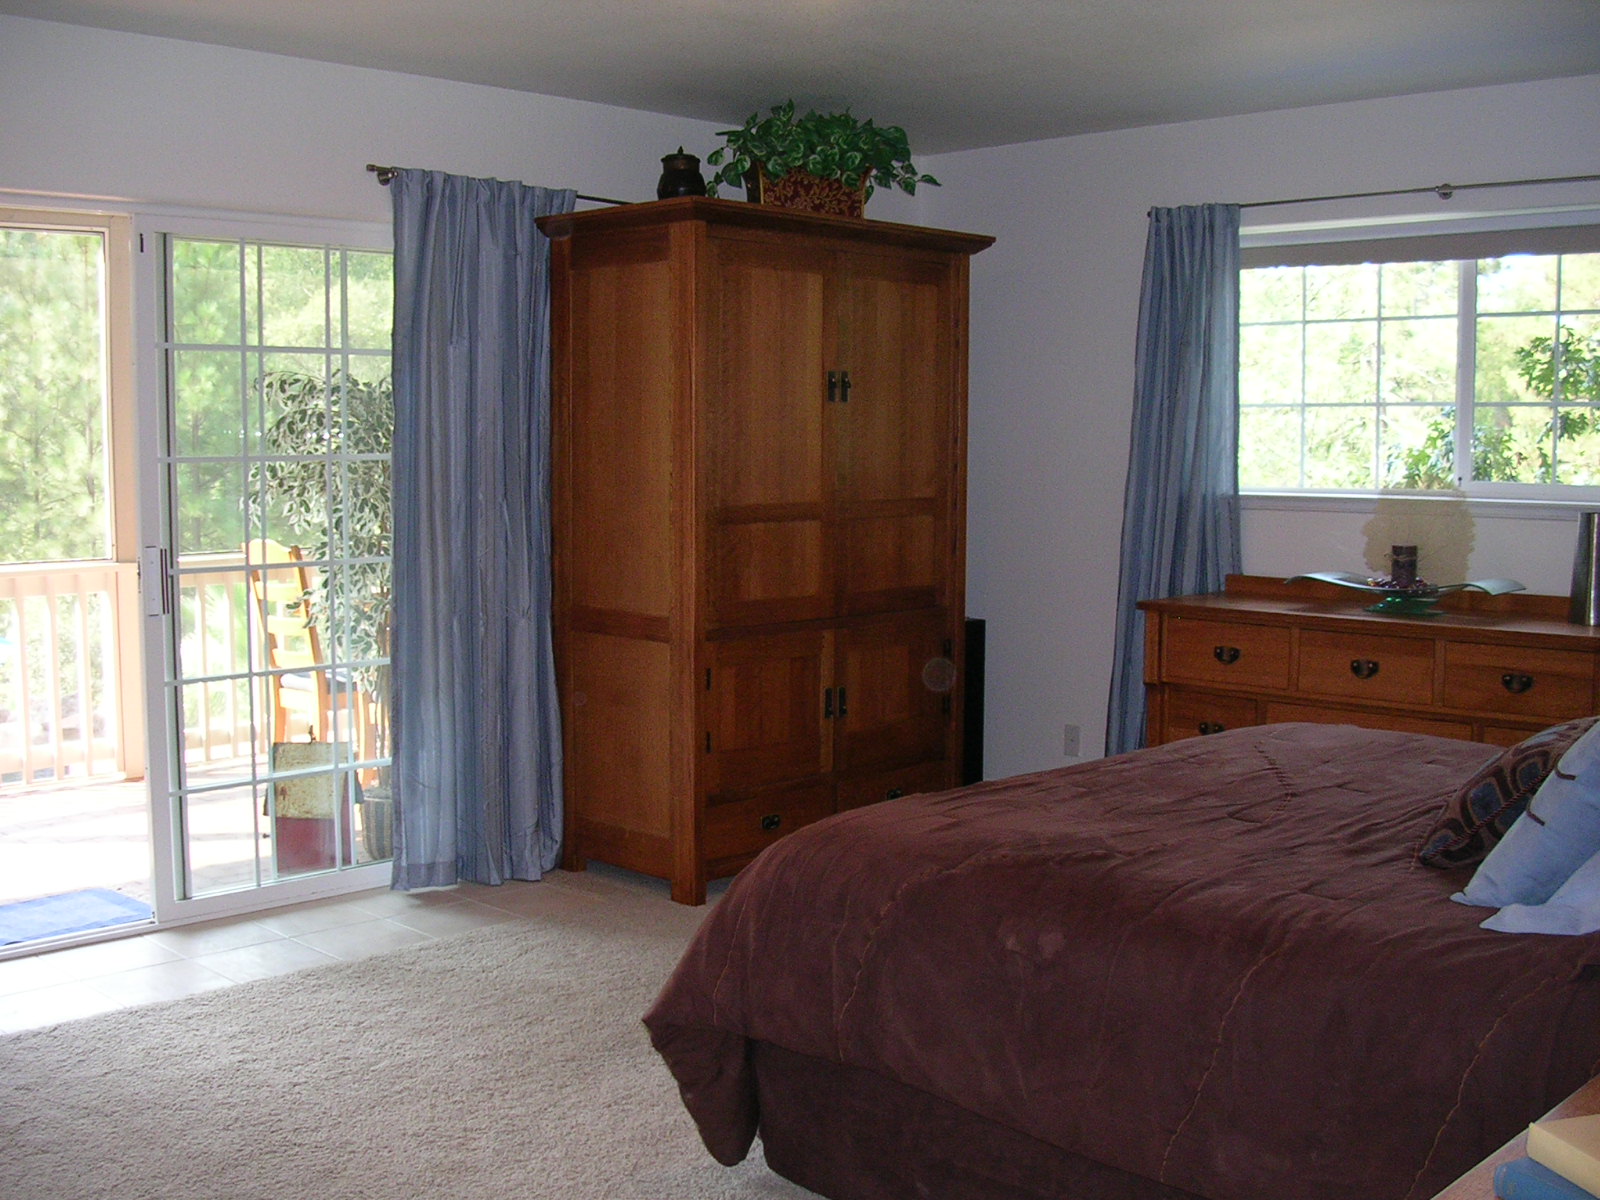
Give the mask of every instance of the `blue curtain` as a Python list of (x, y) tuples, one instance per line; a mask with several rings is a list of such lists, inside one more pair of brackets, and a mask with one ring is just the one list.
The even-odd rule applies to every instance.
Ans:
[(1144, 623), (1138, 600), (1221, 590), (1227, 574), (1240, 571), (1237, 471), (1238, 367), (1239, 209), (1233, 204), (1151, 210), (1149, 221), (1138, 329), (1134, 407), (1122, 537), (1116, 638), (1105, 750), (1109, 755), (1138, 748), (1145, 743)]
[(393, 886), (400, 889), (539, 877), (556, 864), (562, 838), (560, 727), (551, 650), (549, 494), (549, 250), (534, 218), (573, 209), (575, 193), (405, 169), (394, 177), (395, 271), (393, 502), (394, 552), (391, 718), (395, 819)]

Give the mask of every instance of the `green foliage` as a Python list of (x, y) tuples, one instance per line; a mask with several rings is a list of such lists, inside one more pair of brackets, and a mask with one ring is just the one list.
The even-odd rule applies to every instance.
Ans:
[(15, 562), (105, 558), (109, 552), (102, 332), (102, 239), (98, 234), (12, 228), (0, 230), (0, 493), (7, 499), (0, 507), (0, 557)]
[[(1593, 407), (1600, 404), (1600, 335), (1583, 336), (1570, 326), (1562, 326), (1556, 338), (1537, 336), (1511, 350), (1517, 374), (1528, 393), (1551, 404), (1548, 417), (1530, 431), (1495, 416), (1504, 410), (1488, 408), (1476, 423), (1473, 433), (1473, 478), (1485, 482), (1554, 483), (1556, 470), (1551, 449), (1559, 442), (1571, 442), (1599, 428)], [(1404, 453), (1400, 487), (1421, 489), (1454, 487), (1453, 450), (1455, 411), (1451, 406), (1430, 424), (1425, 441)]]
[(740, 185), (761, 165), (774, 180), (798, 169), (825, 179), (836, 179), (852, 188), (865, 184), (868, 198), (877, 184), (896, 187), (912, 195), (919, 184), (938, 186), (937, 179), (917, 172), (911, 160), (907, 134), (898, 126), (877, 126), (871, 118), (861, 121), (849, 112), (818, 114), (813, 109), (798, 117), (793, 100), (774, 106), (766, 117), (753, 112), (740, 129), (721, 131), (725, 144), (709, 153), (706, 163), (719, 168), (708, 182), (708, 193), (715, 197), (721, 184)]
[[(270, 411), (278, 413), (263, 432), (268, 459), (251, 467), (249, 501), (252, 525), (299, 546), (310, 560), (346, 560), (320, 570), (313, 606), (338, 661), (386, 658), (390, 610), (392, 526), (390, 462), (394, 422), (392, 379), (387, 375), (372, 383), (337, 371), (329, 378), (296, 370), (277, 370), (259, 380)], [(369, 691), (382, 695), (376, 667), (363, 680)]]

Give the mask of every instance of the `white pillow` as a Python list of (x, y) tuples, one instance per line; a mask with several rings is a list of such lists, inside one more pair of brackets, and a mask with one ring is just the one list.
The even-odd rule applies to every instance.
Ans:
[(1546, 903), (1537, 905), (1521, 904), (1508, 905), (1481, 923), (1482, 928), (1505, 932), (1580, 935), (1600, 931), (1600, 852), (1580, 866)]
[(1600, 723), (1595, 724), (1572, 744), (1529, 802), (1527, 811), (1516, 820), (1484, 859), (1463, 892), (1451, 897), (1461, 903), (1493, 907), (1545, 904), (1579, 867), (1600, 850)]

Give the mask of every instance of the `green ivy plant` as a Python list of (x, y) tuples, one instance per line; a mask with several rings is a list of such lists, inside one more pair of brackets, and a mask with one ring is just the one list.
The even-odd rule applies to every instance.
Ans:
[[(264, 429), (264, 459), (251, 467), (248, 505), (253, 527), (282, 542), (294, 542), (310, 560), (346, 559), (335, 572), (320, 570), (310, 600), (325, 638), (341, 660), (384, 659), (388, 654), (392, 522), (390, 464), (394, 419), (392, 380), (387, 375), (371, 383), (336, 370), (329, 378), (292, 369), (264, 373), (259, 382), (268, 412), (276, 414)], [(386, 670), (380, 666), (355, 671), (361, 686), (380, 698), (386, 694)]]
[(760, 165), (773, 180), (799, 169), (821, 178), (837, 180), (852, 188), (864, 185), (869, 198), (877, 186), (893, 186), (913, 195), (918, 184), (940, 185), (932, 176), (918, 173), (912, 163), (906, 131), (897, 126), (877, 126), (872, 119), (859, 120), (848, 111), (823, 115), (811, 110), (797, 117), (793, 100), (772, 107), (769, 114), (752, 113), (740, 129), (720, 131), (726, 143), (707, 155), (707, 164), (719, 168), (708, 182), (708, 195), (717, 196), (719, 184), (741, 185)]

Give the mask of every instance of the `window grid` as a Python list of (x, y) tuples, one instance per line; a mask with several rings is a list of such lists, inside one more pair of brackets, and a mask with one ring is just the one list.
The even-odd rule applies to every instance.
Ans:
[[(1425, 491), (1455, 486), (1478, 494), (1587, 501), (1600, 495), (1600, 422), (1592, 368), (1582, 393), (1563, 391), (1563, 338), (1578, 353), (1594, 356), (1600, 329), (1600, 297), (1581, 294), (1584, 287), (1599, 293), (1600, 254), (1566, 254), (1527, 259), (1456, 260), (1454, 311), (1429, 311), (1426, 303), (1407, 307), (1404, 289), (1393, 292), (1402, 263), (1368, 264), (1371, 310), (1319, 314), (1313, 307), (1311, 266), (1257, 268), (1247, 274), (1279, 272), (1279, 307), (1271, 315), (1247, 311), (1241, 323), (1241, 477), (1245, 489), (1315, 492), (1369, 492), (1399, 484)], [(1513, 317), (1529, 329), (1535, 319), (1553, 364), (1543, 367), (1546, 394), (1534, 395), (1524, 374), (1485, 401), (1479, 357), (1481, 322)], [(1524, 263), (1550, 262), (1552, 304), (1477, 309), (1479, 264)], [(1263, 365), (1283, 367), (1268, 342), (1250, 343), (1251, 332), (1296, 328), (1297, 370), (1262, 383)], [(1455, 321), (1455, 363), (1447, 364), (1448, 340), (1436, 339), (1436, 349), (1414, 345), (1415, 362), (1403, 366), (1408, 341), (1428, 342), (1427, 325)], [(1500, 375), (1511, 378), (1508, 356), (1522, 353), (1500, 329)], [(1580, 259), (1585, 267), (1577, 295), (1569, 289), (1569, 276)], [(1295, 439), (1294, 449), (1260, 445), (1284, 434)], [(1255, 304), (1270, 303), (1270, 279), (1258, 291)], [(1318, 339), (1316, 330), (1332, 334), (1346, 328), (1352, 337)], [(1425, 387), (1431, 369), (1440, 385), (1432, 396)], [(1444, 369), (1454, 370), (1454, 387), (1445, 386)], [(1283, 274), (1293, 274), (1292, 291), (1281, 284)], [(1498, 439), (1497, 448), (1484, 449), (1483, 438)], [(1416, 366), (1415, 385), (1404, 373)], [(1352, 410), (1341, 424), (1338, 409)]]

